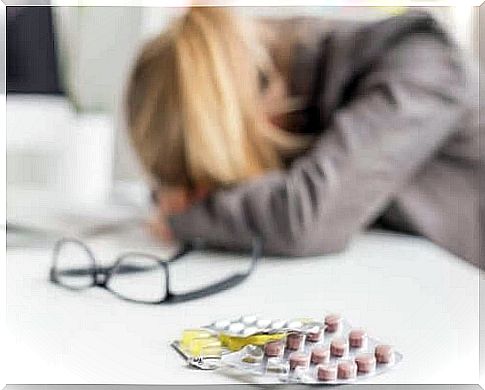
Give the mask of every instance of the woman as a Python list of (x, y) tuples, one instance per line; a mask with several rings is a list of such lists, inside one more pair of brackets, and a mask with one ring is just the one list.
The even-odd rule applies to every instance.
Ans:
[(483, 175), (478, 146), (479, 128), (476, 84), (471, 78), (458, 50), (438, 24), (428, 14), (415, 12), (368, 24), (333, 24), (307, 18), (273, 22), (263, 21), (250, 23), (237, 18), (228, 8), (192, 8), (165, 33), (152, 40), (142, 49), (131, 78), (127, 96), (128, 124), (134, 145), (144, 166), (157, 186), (160, 206), (159, 230), (185, 241), (200, 237), (217, 246), (233, 249), (246, 249), (254, 235), (262, 236), (267, 254), (296, 256), (331, 253), (342, 250), (356, 233), (374, 224), (425, 236), (454, 253), (476, 264), (479, 257), (479, 180)]

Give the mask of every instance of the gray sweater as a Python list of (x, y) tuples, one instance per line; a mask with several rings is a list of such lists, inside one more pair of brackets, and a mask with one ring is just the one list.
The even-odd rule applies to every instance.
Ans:
[(379, 220), (385, 226), (422, 235), (459, 256), (478, 265), (481, 244), (479, 215), (484, 209), (480, 204), (479, 183), (483, 185), (484, 171), (483, 157), (479, 149), (479, 133), (483, 134), (483, 121), (479, 121), (478, 82), (460, 52), (441, 28), (427, 13), (413, 12), (374, 23), (349, 25), (323, 30), (313, 37), (316, 45), (296, 44), (293, 51), (291, 88), (293, 94), (306, 97), (305, 109), (300, 113), (300, 131), (315, 134), (315, 142), (308, 152), (294, 160), (286, 171), (272, 172), (229, 189), (220, 190), (182, 214), (170, 217), (170, 224), (176, 237), (182, 240), (201, 238), (216, 246), (235, 250), (248, 249), (253, 235), (262, 237), (266, 254), (289, 256), (321, 255), (343, 250), (354, 235)]

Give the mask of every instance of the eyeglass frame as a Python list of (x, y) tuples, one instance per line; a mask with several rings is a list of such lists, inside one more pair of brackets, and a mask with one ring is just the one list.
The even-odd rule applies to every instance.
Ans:
[[(262, 255), (262, 244), (259, 238), (252, 239), (251, 260), (251, 264), (246, 272), (238, 272), (217, 282), (195, 290), (179, 294), (173, 292), (170, 288), (170, 269), (169, 265), (175, 262), (194, 250), (202, 249), (206, 246), (198, 241), (183, 243), (177, 252), (165, 260), (158, 256), (149, 253), (139, 252), (126, 252), (116, 257), (113, 265), (105, 267), (98, 266), (93, 252), (86, 243), (76, 238), (62, 238), (55, 243), (52, 256), (52, 263), (49, 274), (49, 280), (53, 283), (69, 290), (78, 291), (94, 287), (99, 287), (104, 289), (115, 295), (119, 298), (126, 301), (151, 305), (180, 303), (205, 297), (227, 290), (240, 284), (253, 273)], [(112, 289), (108, 285), (110, 280), (125, 259), (134, 256), (141, 256), (153, 260), (164, 270), (165, 282), (165, 296), (159, 301), (147, 301), (135, 299), (124, 296)], [(92, 263), (92, 269), (86, 268), (86, 271), (91, 272), (92, 283), (86, 286), (76, 287), (64, 284), (59, 279), (57, 264), (60, 250), (62, 246), (69, 242), (79, 245), (86, 251)]]

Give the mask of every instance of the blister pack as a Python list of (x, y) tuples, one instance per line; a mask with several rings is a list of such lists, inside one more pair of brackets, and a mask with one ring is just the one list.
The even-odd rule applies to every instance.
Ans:
[(350, 383), (365, 378), (381, 374), (396, 366), (402, 359), (402, 355), (391, 346), (380, 342), (376, 339), (368, 335), (366, 331), (360, 328), (352, 328), (349, 323), (337, 315), (331, 314), (326, 317), (324, 330), (319, 331), (315, 328), (304, 331), (291, 331), (282, 339), (268, 342), (263, 346), (248, 345), (236, 352), (225, 355), (222, 360), (222, 365), (238, 369), (253, 375), (264, 376), (272, 376), (284, 382), (295, 383), (316, 383), (339, 384)]
[(314, 383), (341, 384), (353, 382), (383, 373), (397, 366), (402, 359), (402, 355), (390, 345), (382, 343), (362, 329), (353, 327), (338, 314), (327, 314), (322, 321), (309, 318), (300, 318), (288, 320), (281, 320), (250, 316), (242, 316), (235, 320), (220, 320), (198, 329), (185, 330), (180, 341), (176, 341), (173, 345), (191, 364), (204, 369), (213, 369), (221, 367), (229, 367), (253, 375), (269, 377), (286, 383)]

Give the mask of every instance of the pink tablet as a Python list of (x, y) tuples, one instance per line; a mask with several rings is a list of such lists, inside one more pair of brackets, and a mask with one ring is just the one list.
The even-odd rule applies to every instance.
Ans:
[(365, 353), (363, 354), (357, 355), (355, 358), (355, 362), (357, 365), (358, 371), (362, 373), (369, 373), (374, 371), (376, 367), (376, 359), (373, 353)]
[(283, 342), (278, 340), (279, 341), (273, 341), (268, 343), (264, 345), (264, 352), (266, 356), (271, 357), (275, 357), (280, 356), (283, 354), (284, 350), (284, 346)]
[(331, 342), (330, 347), (330, 349), (331, 355), (337, 357), (341, 357), (345, 356), (348, 352), (348, 348), (349, 349), (347, 340), (343, 338), (336, 338)]
[(325, 317), (325, 321), (326, 329), (329, 332), (335, 332), (339, 330), (342, 321), (342, 317), (338, 314), (330, 314)]
[(349, 344), (351, 348), (361, 348), (365, 346), (367, 340), (367, 336), (366, 332), (362, 329), (354, 329), (350, 331), (349, 336)]
[(299, 350), (301, 347), (304, 341), (304, 334), (300, 333), (289, 333), (287, 337), (287, 348), (290, 350)]
[(333, 364), (324, 364), (326, 365), (321, 365), (317, 366), (317, 379), (321, 381), (333, 381), (337, 379), (337, 365)]
[(386, 364), (392, 363), (394, 360), (394, 351), (393, 347), (389, 345), (384, 345), (382, 344), (375, 347), (375, 355), (377, 363)]
[(315, 364), (321, 364), (328, 363), (330, 359), (330, 351), (328, 347), (324, 347), (318, 346), (313, 348), (311, 355), (311, 362)]
[(306, 340), (312, 342), (317, 342), (321, 340), (323, 335), (323, 329), (319, 327), (316, 327), (307, 332), (306, 339)]
[(357, 366), (354, 361), (348, 360), (344, 360), (346, 361), (340, 361), (338, 364), (338, 378), (341, 379), (352, 379), (356, 377), (357, 373)]
[(308, 355), (301, 352), (294, 352), (289, 355), (289, 361), (290, 369), (294, 370), (297, 366), (298, 367), (308, 368), (309, 364), (309, 360), (310, 360)]

